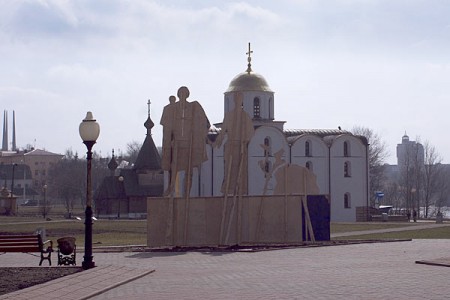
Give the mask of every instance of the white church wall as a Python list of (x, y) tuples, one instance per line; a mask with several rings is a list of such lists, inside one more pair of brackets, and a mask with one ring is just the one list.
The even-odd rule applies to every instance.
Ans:
[[(356, 221), (356, 207), (367, 206), (367, 164), (365, 148), (360, 139), (350, 135), (341, 135), (334, 140), (330, 148), (331, 164), (330, 162), (331, 186), (331, 221)], [(344, 143), (347, 142), (347, 156), (344, 155)], [(345, 199), (347, 193), (347, 206)]]
[[(311, 168), (317, 179), (317, 184), (320, 190), (320, 194), (329, 194), (329, 175), (328, 168), (329, 170), (328, 162), (329, 153), (328, 148), (324, 141), (319, 137), (312, 135), (302, 135), (292, 144), (291, 149), (291, 163), (306, 167), (307, 162), (311, 162), (312, 166)], [(310, 156), (306, 156), (305, 145), (308, 140), (310, 144)]]
[(281, 159), (288, 163), (287, 156), (289, 152), (287, 141), (282, 131), (277, 128), (269, 126), (261, 126), (255, 130), (254, 136), (249, 144), (248, 153), (249, 153), (248, 166), (249, 173), (248, 186), (248, 191), (250, 195), (263, 195), (265, 188), (268, 195), (272, 194), (276, 183), (272, 175), (265, 173), (264, 169), (266, 157), (264, 155), (264, 142), (267, 137), (270, 141), (269, 154), (267, 158), (269, 165), (269, 172), (273, 173), (277, 170), (273, 170), (275, 163), (275, 154), (281, 150), (285, 152), (281, 155)]
[(206, 145), (208, 158), (208, 161), (204, 162), (201, 167), (201, 175), (200, 177), (202, 190), (200, 192), (199, 196), (218, 196), (222, 195), (221, 190), (222, 181), (223, 181), (224, 172), (223, 147), (226, 142), (227, 138), (226, 136), (220, 148), (213, 147), (213, 145), (209, 144)]
[(227, 137), (226, 137), (223, 144), (222, 144), (220, 148), (214, 148), (213, 151), (213, 174), (212, 172), (213, 177), (211, 181), (213, 185), (212, 189), (213, 193), (213, 196), (218, 196), (222, 195), (221, 190), (222, 184), (224, 177), (224, 145), (227, 141)]
[[(253, 91), (247, 91), (243, 93), (244, 97), (243, 102), (244, 111), (246, 111), (250, 118), (254, 118), (254, 99), (257, 97), (260, 101), (260, 118), (265, 119), (273, 119), (274, 114), (273, 109), (274, 108), (273, 101), (274, 96), (273, 92)], [(225, 113), (234, 109), (234, 102), (233, 98), (235, 93), (225, 93)]]
[[(219, 148), (213, 148), (211, 145), (207, 144), (206, 149), (208, 160), (202, 163), (202, 164), (199, 168), (195, 167), (192, 172), (190, 196), (191, 197), (221, 195), (220, 189), (223, 176), (222, 167), (223, 169), (223, 147)], [(180, 195), (184, 194), (184, 184), (185, 172), (181, 170), (176, 177), (175, 190), (175, 196), (179, 197)], [(164, 173), (164, 188), (166, 191), (169, 181), (169, 174), (166, 170)]]

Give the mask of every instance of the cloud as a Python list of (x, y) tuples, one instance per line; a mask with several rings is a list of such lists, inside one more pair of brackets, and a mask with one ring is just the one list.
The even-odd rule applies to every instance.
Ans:
[[(142, 141), (145, 136), (144, 122), (147, 116), (147, 98), (152, 100), (152, 118), (156, 124), (170, 94), (174, 94), (180, 85), (190, 87), (192, 99), (200, 101), (212, 122), (220, 122), (223, 116), (223, 93), (231, 79), (246, 68), (247, 42), (253, 43), (253, 69), (263, 75), (276, 93), (276, 119), (288, 121), (287, 128), (335, 128), (337, 123), (350, 127), (356, 124), (380, 126), (393, 136), (394, 145), (407, 127), (405, 122), (414, 122), (418, 119), (397, 113), (403, 110), (414, 116), (419, 114), (424, 102), (440, 110), (429, 114), (443, 115), (447, 109), (450, 72), (448, 64), (450, 36), (450, 7), (444, 1), (430, 0), (389, 1), (385, 0), (358, 1), (354, 0), (207, 1), (193, 0), (158, 1), (142, 0), (17, 0), (0, 2), (0, 56), (2, 60), (0, 71), (0, 100), (5, 109), (17, 109), (23, 128), (22, 140), (26, 142), (55, 130), (54, 126), (38, 128), (37, 124), (46, 123), (38, 117), (51, 115), (58, 119), (58, 138), (52, 138), (45, 147), (58, 152), (81, 143), (75, 129), (88, 110), (92, 110), (102, 125), (101, 141), (96, 147), (106, 149), (116, 148), (132, 140)], [(161, 127), (157, 124), (153, 131), (156, 142), (160, 143)], [(384, 110), (374, 118), (372, 111), (379, 108)], [(443, 116), (440, 128), (448, 126)], [(24, 118), (34, 123), (23, 123)], [(73, 140), (67, 133), (73, 131)], [(427, 137), (427, 132), (417, 133)], [(292, 103), (300, 104), (293, 109)]]

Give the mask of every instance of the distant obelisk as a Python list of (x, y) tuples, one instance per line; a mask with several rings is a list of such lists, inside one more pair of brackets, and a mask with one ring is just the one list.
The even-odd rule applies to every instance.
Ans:
[(13, 151), (17, 151), (16, 144), (16, 134), (15, 117), (15, 112), (13, 109), (13, 123), (12, 140), (12, 148), (11, 150)]
[(7, 112), (8, 111), (4, 110), (4, 114), (3, 131), (3, 138), (2, 147), (2, 151), (8, 151), (8, 123), (7, 118), (8, 120)]

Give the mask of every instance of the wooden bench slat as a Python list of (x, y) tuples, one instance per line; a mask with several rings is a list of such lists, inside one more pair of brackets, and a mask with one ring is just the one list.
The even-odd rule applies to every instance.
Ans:
[(9, 239), (38, 239), (38, 236), (36, 235), (0, 235), (0, 240)]
[(41, 265), (44, 259), (49, 261), (49, 265), (51, 265), (51, 255), (53, 244), (51, 240), (43, 242), (40, 234), (33, 235), (0, 235), (0, 253), (13, 252), (37, 252), (41, 254), (41, 259), (39, 265)]
[(4, 241), (0, 241), (0, 245), (7, 244), (12, 244), (10, 243), (17, 244), (39, 244), (39, 241), (37, 240), (2, 240)]
[(15, 238), (7, 237), (9, 238), (0, 238), (0, 242), (3, 241), (32, 241), (37, 242), (38, 240), (38, 238), (36, 237), (29, 237), (21, 238), (17, 238), (13, 237)]
[(0, 248), (4, 247), (17, 245), (18, 246), (35, 246), (39, 248), (38, 242), (37, 244), (36, 241), (6, 241), (8, 242), (4, 241), (6, 242), (0, 242)]
[(39, 247), (33, 246), (19, 246), (1, 247), (0, 245), (0, 252), (40, 252), (40, 251)]

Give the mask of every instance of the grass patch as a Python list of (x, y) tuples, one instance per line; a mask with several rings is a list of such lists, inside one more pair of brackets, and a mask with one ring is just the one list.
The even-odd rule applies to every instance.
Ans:
[[(80, 247), (84, 247), (85, 226), (83, 221), (79, 221), (74, 219), (56, 219), (49, 221), (44, 221), (42, 217), (12, 217), (0, 216), (0, 234), (10, 233), (21, 234), (29, 234), (34, 232), (39, 228), (45, 228), (46, 232), (46, 238), (54, 241), (55, 244), (58, 238), (66, 236), (72, 236), (76, 238), (76, 244)], [(145, 245), (147, 242), (147, 220), (113, 220), (101, 219), (93, 222), (93, 246)], [(338, 237), (332, 240), (383, 239), (450, 239), (450, 227), (442, 227), (432, 229), (404, 231), (365, 235)], [(424, 224), (423, 222), (417, 223), (331, 223), (331, 234), (369, 230), (386, 229), (404, 227), (411, 227)]]
[[(146, 244), (147, 235), (147, 224), (146, 220), (101, 220), (94, 221), (93, 230), (93, 243), (94, 247), (98, 245), (104, 246), (121, 245), (139, 245)], [(55, 241), (61, 237), (68, 236), (72, 236), (76, 238), (76, 244), (80, 246), (84, 246), (84, 242), (85, 226), (83, 221), (73, 220), (45, 221), (41, 219), (31, 223), (29, 218), (27, 222), (21, 222), (14, 224), (4, 224), (7, 223), (12, 223), (12, 219), (7, 221), (1, 217), (0, 234), (10, 233), (23, 234), (27, 234), (35, 232), (39, 228), (45, 228), (46, 234), (46, 238)]]
[(331, 223), (330, 228), (332, 234), (337, 233), (350, 232), (357, 231), (372, 230), (385, 229), (405, 227), (410, 226), (423, 225), (423, 223), (406, 222), (402, 223), (373, 223), (370, 222), (366, 223)]
[(414, 230), (403, 231), (382, 233), (363, 235), (350, 236), (338, 237), (332, 239), (334, 240), (362, 240), (385, 239), (450, 239), (450, 227), (448, 226), (446, 227), (432, 228), (428, 229)]

